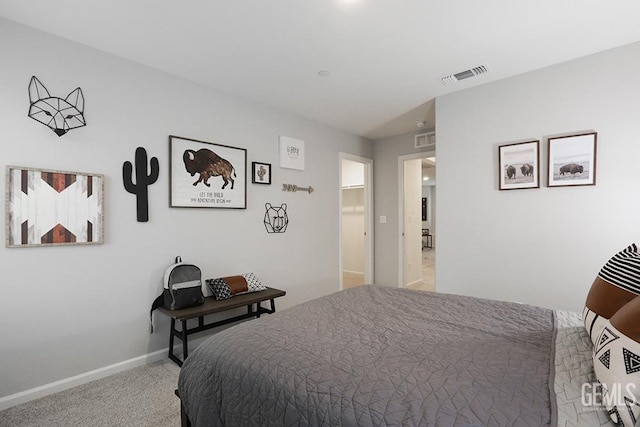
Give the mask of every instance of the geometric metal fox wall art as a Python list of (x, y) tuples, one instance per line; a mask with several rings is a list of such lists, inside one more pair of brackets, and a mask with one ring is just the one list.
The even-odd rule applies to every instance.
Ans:
[(42, 83), (33, 75), (29, 85), (29, 91), (30, 107), (28, 116), (37, 121), (49, 127), (60, 137), (72, 129), (85, 126), (86, 122), (83, 114), (84, 110), (84, 99), (82, 91), (79, 87), (74, 90), (64, 99), (57, 97), (52, 97)]

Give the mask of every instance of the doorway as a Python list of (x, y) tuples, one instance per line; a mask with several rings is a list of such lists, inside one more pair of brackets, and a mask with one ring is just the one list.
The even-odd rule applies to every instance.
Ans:
[(372, 211), (373, 201), (372, 176), (373, 160), (340, 152), (340, 191), (339, 195), (340, 217), (339, 225), (340, 239), (340, 260), (339, 264), (340, 272), (340, 290), (373, 283), (373, 230)]
[(436, 196), (435, 167), (436, 163), (435, 152), (425, 152), (406, 156), (399, 156), (399, 282), (399, 287), (431, 291), (435, 291), (436, 221)]

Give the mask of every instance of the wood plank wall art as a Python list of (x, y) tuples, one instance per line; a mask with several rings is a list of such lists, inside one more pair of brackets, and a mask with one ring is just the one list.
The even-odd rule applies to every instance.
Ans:
[(6, 247), (22, 247), (91, 244), (102, 244), (104, 240), (104, 175), (81, 173), (7, 166)]

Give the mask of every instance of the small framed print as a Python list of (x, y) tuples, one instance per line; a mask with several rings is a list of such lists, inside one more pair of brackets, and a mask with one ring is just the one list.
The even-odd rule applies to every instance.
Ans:
[(305, 170), (305, 141), (281, 135), (279, 139), (279, 153), (280, 167), (299, 170)]
[(595, 185), (596, 181), (596, 156), (597, 136), (596, 132), (548, 138), (548, 187)]
[(503, 145), (499, 146), (499, 190), (505, 190), (539, 188), (539, 140)]
[(258, 162), (252, 162), (252, 183), (257, 184), (262, 184), (271, 185), (271, 164)]

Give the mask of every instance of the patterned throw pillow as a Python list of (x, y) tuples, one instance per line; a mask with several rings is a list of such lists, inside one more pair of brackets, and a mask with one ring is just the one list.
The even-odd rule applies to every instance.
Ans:
[(265, 290), (268, 288), (260, 282), (256, 276), (252, 273), (248, 273), (242, 275), (245, 279), (247, 281), (248, 287), (248, 292), (260, 291)]
[(225, 282), (224, 278), (219, 278), (215, 279), (210, 279), (206, 280), (206, 283), (212, 293), (217, 300), (224, 300), (232, 297), (231, 290), (227, 283)]
[(602, 385), (602, 402), (607, 409), (609, 415), (616, 426), (636, 426), (640, 416), (640, 344), (627, 336), (607, 321), (594, 346), (593, 361), (595, 374), (598, 380)]
[[(610, 318), (627, 303), (640, 294), (640, 252), (636, 244), (632, 244), (626, 248), (612, 256), (599, 271), (587, 295), (586, 305), (596, 316), (591, 318), (600, 323), (599, 315), (606, 319)], [(590, 322), (587, 326), (588, 331), (593, 329)], [(591, 334), (592, 339), (596, 338)]]
[(250, 292), (262, 291), (267, 289), (267, 287), (261, 283), (253, 273), (248, 273), (238, 276), (228, 276), (220, 278), (206, 280), (207, 285), (216, 300), (224, 300), (232, 297), (232, 296)]

